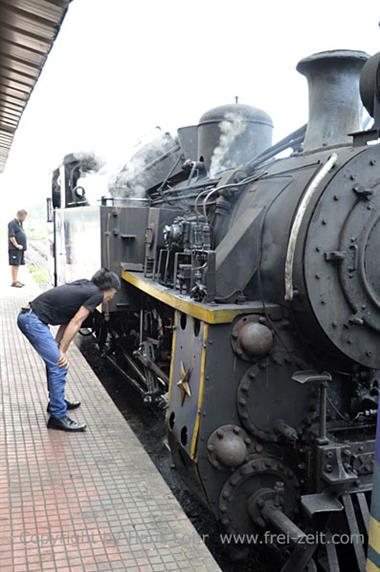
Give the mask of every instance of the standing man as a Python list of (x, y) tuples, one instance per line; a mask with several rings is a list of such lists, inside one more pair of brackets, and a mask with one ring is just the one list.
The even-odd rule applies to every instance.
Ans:
[(9, 263), (11, 267), (12, 284), (10, 286), (20, 288), (24, 286), (24, 284), (18, 281), (18, 274), (19, 266), (25, 264), (24, 254), (27, 248), (27, 239), (23, 227), (23, 223), (26, 219), (27, 213), (23, 208), (22, 210), (17, 211), (16, 218), (9, 222), (8, 227), (8, 241)]
[[(47, 424), (48, 428), (69, 431), (84, 431), (87, 426), (83, 423), (78, 423), (67, 416), (67, 410), (75, 409), (80, 406), (80, 401), (68, 402), (65, 398), (65, 389), (68, 361), (67, 352), (71, 342), (88, 316), (102, 303), (108, 303), (114, 296), (121, 286), (119, 277), (113, 272), (103, 269), (95, 273), (91, 280), (84, 279), (75, 281), (46, 291), (33, 300), (29, 305), (21, 309), (17, 322), (20, 329), (46, 364), (48, 390), (50, 399), (47, 410), (51, 415)], [(60, 325), (55, 340), (49, 328), (49, 325)]]

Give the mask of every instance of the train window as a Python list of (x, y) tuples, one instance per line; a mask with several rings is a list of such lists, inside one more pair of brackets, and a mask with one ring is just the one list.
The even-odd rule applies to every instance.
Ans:
[(170, 430), (173, 430), (175, 422), (175, 412), (172, 412), (169, 417), (168, 425), (169, 425)]
[(186, 446), (187, 442), (187, 427), (185, 426), (183, 426), (181, 430), (180, 439), (181, 437), (181, 444), (184, 446)]
[(181, 315), (180, 322), (180, 323), (182, 330), (184, 330), (186, 329), (187, 321), (187, 315), (182, 313)]
[(194, 336), (197, 337), (198, 337), (200, 330), (200, 320), (194, 318), (193, 322), (194, 332)]

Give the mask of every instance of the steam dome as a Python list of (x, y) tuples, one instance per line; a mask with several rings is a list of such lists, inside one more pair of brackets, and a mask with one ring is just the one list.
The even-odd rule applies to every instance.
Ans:
[(211, 177), (222, 171), (246, 163), (266, 149), (271, 146), (273, 124), (269, 115), (262, 110), (248, 105), (240, 104), (233, 104), (216, 107), (203, 114), (198, 125), (198, 160), (204, 161), (207, 170)]

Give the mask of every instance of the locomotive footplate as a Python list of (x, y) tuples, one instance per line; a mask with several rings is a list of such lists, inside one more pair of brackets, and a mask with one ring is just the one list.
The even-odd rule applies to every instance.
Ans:
[[(259, 302), (253, 302), (237, 304), (206, 304), (192, 300), (189, 296), (182, 295), (177, 291), (162, 285), (151, 279), (147, 278), (141, 273), (124, 270), (122, 262), (122, 279), (139, 290), (177, 310), (210, 324), (214, 324), (231, 323), (238, 315), (254, 313), (257, 314), (264, 313), (264, 305)], [(279, 305), (275, 304), (265, 304), (265, 311), (269, 314), (272, 319), (278, 319), (282, 316), (282, 311)]]

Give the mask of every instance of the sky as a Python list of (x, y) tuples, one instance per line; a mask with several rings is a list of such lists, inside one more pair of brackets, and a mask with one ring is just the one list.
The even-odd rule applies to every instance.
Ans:
[(66, 153), (82, 151), (94, 152), (112, 165), (117, 165), (128, 159), (136, 141), (148, 139), (157, 125), (170, 132), (183, 125), (196, 124), (203, 112), (215, 106), (234, 102), (237, 95), (240, 103), (250, 104), (269, 112), (274, 122), (274, 140), (278, 140), (307, 121), (307, 82), (294, 68), (300, 59), (315, 52), (331, 49), (358, 49), (372, 54), (380, 50), (379, 5), (377, 0), (320, 0), (312, 2), (305, 0), (190, 0), (73, 0), (55, 44), (25, 111), (15, 138), (4, 174), (0, 176), (3, 204), (0, 214), (1, 224), (19, 208), (35, 208), (48, 197), (51, 173)]

